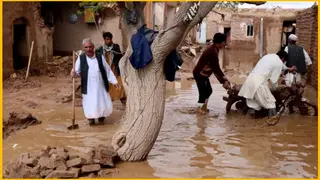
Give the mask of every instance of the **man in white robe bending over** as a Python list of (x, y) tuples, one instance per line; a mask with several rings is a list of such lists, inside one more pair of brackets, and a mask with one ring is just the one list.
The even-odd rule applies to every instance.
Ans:
[(268, 114), (270, 118), (276, 116), (277, 112), (276, 111), (276, 103), (275, 105), (276, 100), (272, 94), (268, 86), (268, 81), (270, 80), (272, 85), (271, 90), (276, 90), (278, 83), (279, 78), (283, 70), (295, 71), (295, 67), (287, 68), (283, 63), (287, 60), (288, 54), (284, 51), (280, 51), (276, 54), (268, 54), (262, 57), (256, 65), (245, 81), (240, 90), (239, 95), (246, 98), (246, 103), (249, 108), (251, 108), (249, 112), (251, 114), (253, 114), (255, 110), (258, 111), (263, 107), (263, 108), (268, 110)]
[(100, 124), (104, 124), (104, 119), (111, 114), (113, 110), (112, 103), (109, 93), (109, 82), (119, 88), (117, 80), (113, 72), (112, 72), (103, 55), (95, 54), (94, 45), (90, 38), (88, 38), (83, 40), (82, 44), (85, 53), (81, 54), (77, 59), (75, 65), (75, 70), (70, 71), (73, 78), (80, 76), (81, 80), (81, 85), (82, 101), (84, 113), (89, 122), (89, 125), (95, 125), (95, 119), (97, 118)]

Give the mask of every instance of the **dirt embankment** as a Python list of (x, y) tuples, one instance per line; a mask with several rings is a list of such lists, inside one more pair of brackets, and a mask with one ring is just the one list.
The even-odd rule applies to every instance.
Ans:
[[(67, 104), (72, 102), (72, 79), (67, 77), (72, 67), (72, 58), (70, 62), (70, 57), (57, 59), (53, 65), (48, 65), (48, 69), (52, 68), (51, 71), (47, 71), (49, 76), (40, 76), (36, 73), (31, 73), (27, 80), (25, 78), (26, 70), (21, 70), (11, 75), (11, 77), (5, 80), (3, 85), (4, 89), (3, 106), (4, 106), (3, 133), (3, 139), (6, 139), (16, 131), (26, 128), (31, 125), (35, 125), (41, 123), (38, 119), (31, 114), (29, 110), (37, 110), (41, 106), (50, 103)], [(82, 106), (81, 92), (78, 89), (76, 93), (75, 106)], [(78, 78), (76, 81), (76, 88), (80, 84)], [(51, 76), (54, 72), (55, 77)], [(48, 82), (49, 79), (52, 82)]]
[[(20, 93), (25, 95), (25, 97), (19, 96), (15, 97), (15, 99), (11, 99), (11, 102), (5, 101), (4, 105), (5, 104), (12, 106), (9, 111), (5, 111), (4, 114), (3, 125), (3, 140), (7, 139), (11, 135), (16, 131), (26, 128), (31, 125), (36, 125), (41, 123), (41, 120), (39, 120), (35, 117), (28, 111), (25, 109), (34, 109), (35, 112), (39, 107), (47, 102), (62, 104), (72, 104), (72, 92), (65, 91), (56, 88), (48, 92), (39, 90), (38, 92), (42, 92), (37, 95), (30, 93)], [(75, 106), (82, 106), (82, 99), (79, 91), (76, 93)], [(22, 91), (28, 89), (24, 85), (22, 88), (18, 88), (12, 87), (10, 89), (11, 94), (17, 94), (20, 90)], [(32, 81), (23, 84), (34, 84), (38, 81)], [(19, 85), (18, 81), (14, 81), (15, 84), (20, 87), (22, 83)], [(32, 88), (34, 89), (40, 89), (42, 88), (37, 87)]]
[(36, 125), (42, 123), (33, 116), (29, 113), (23, 112), (11, 112), (9, 117), (8, 119), (3, 121), (3, 139), (5, 139), (17, 130), (24, 129), (31, 125)]
[[(53, 61), (49, 62), (46, 63), (47, 66), (46, 67), (45, 75), (47, 75), (50, 77), (65, 77), (69, 75), (71, 70), (73, 67), (73, 63), (72, 56), (67, 56), (63, 57), (59, 56), (54, 56), (53, 59)], [(75, 60), (76, 62), (76, 59)]]

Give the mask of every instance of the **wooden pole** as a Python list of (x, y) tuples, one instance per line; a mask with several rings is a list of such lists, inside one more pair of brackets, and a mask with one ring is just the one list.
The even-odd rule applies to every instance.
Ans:
[[(73, 111), (72, 124), (74, 127), (75, 123), (75, 78), (73, 78)], [(73, 71), (75, 71), (75, 51), (73, 51)]]
[(33, 49), (34, 43), (34, 41), (32, 41), (31, 48), (29, 56), (28, 67), (27, 66), (26, 80), (27, 80), (29, 72), (31, 61)]

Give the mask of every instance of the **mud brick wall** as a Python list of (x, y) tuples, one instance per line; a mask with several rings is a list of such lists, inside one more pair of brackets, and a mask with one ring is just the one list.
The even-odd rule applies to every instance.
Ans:
[[(257, 34), (259, 34), (256, 28), (257, 28), (256, 24), (254, 24), (254, 18), (250, 16), (245, 16), (235, 15), (233, 16), (233, 20), (231, 23), (231, 29), (232, 31), (231, 36), (232, 46), (234, 47), (239, 46), (244, 48), (245, 47), (251, 49), (255, 49), (255, 43), (254, 39)], [(252, 24), (254, 25), (254, 29), (253, 36), (249, 36), (245, 35), (247, 34), (246, 24)]]
[[(224, 64), (229, 68), (237, 68), (241, 69), (248, 68), (251, 70), (260, 59), (260, 38), (261, 18), (263, 18), (263, 55), (270, 53), (277, 53), (281, 47), (282, 28), (284, 20), (295, 20), (297, 10), (291, 9), (239, 9), (238, 12), (234, 12), (229, 9), (219, 9), (217, 11), (225, 15), (225, 19), (221, 21), (221, 15), (213, 12), (210, 12), (207, 17), (207, 38), (211, 39), (213, 34), (217, 32), (223, 32), (225, 27), (231, 27), (231, 42), (226, 50)], [(253, 24), (254, 29), (253, 36), (247, 36), (246, 24)]]
[(19, 52), (23, 52), (25, 59), (23, 59), (25, 65), (29, 57), (29, 53), (31, 48), (31, 42), (34, 41), (34, 45), (31, 64), (30, 67), (30, 72), (37, 70), (41, 71), (45, 65), (44, 62), (45, 58), (52, 55), (52, 31), (45, 27), (42, 27), (43, 23), (43, 19), (40, 14), (40, 9), (41, 7), (39, 2), (4, 2), (3, 5), (3, 63), (3, 79), (7, 79), (11, 74), (15, 72), (13, 65), (13, 55), (14, 27), (15, 23), (21, 24), (21, 18), (25, 20), (27, 25), (26, 30), (26, 43), (27, 48), (19, 49)]
[(308, 81), (313, 87), (317, 89), (318, 83), (318, 56), (317, 58), (318, 52), (318, 44), (317, 40), (318, 36), (318, 28), (317, 23), (318, 19), (317, 14), (318, 9), (317, 5), (312, 7), (305, 10), (301, 11), (297, 14), (296, 33), (298, 37), (298, 44), (304, 47), (305, 49), (312, 59), (313, 63), (310, 68), (308, 75)]
[[(231, 40), (230, 49), (227, 50), (226, 55), (226, 63), (229, 68), (250, 69), (253, 67), (253, 63), (256, 59), (256, 53), (255, 53), (257, 45), (256, 38), (259, 33), (259, 27), (256, 23), (255, 18), (252, 16), (240, 15), (232, 15), (231, 28)], [(253, 24), (254, 28), (253, 32), (253, 36), (247, 36), (247, 33), (246, 24)]]
[[(35, 24), (33, 20), (33, 13), (32, 9), (34, 9), (35, 5), (31, 3), (26, 2), (24, 3), (6, 2), (4, 3), (3, 4), (3, 79), (5, 79), (9, 77), (14, 71), (13, 66), (13, 39), (14, 39), (13, 35), (13, 31), (14, 21), (19, 18), (21, 18), (21, 17), (26, 19), (28, 23), (28, 29), (27, 36), (29, 36), (29, 39), (35, 39), (36, 36), (35, 31)], [(33, 54), (37, 54), (37, 50), (35, 48)], [(32, 44), (28, 41), (28, 48)], [(28, 56), (29, 48), (26, 53), (26, 56)], [(34, 46), (36, 47), (37, 46), (37, 42), (35, 42)]]

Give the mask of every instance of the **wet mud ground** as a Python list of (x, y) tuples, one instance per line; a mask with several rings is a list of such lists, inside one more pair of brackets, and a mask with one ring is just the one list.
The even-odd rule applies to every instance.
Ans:
[[(158, 138), (146, 161), (137, 163), (123, 163), (117, 164), (118, 173), (112, 177), (131, 178), (146, 178), (159, 177), (164, 178), (168, 177), (175, 178), (198, 178), (257, 177), (266, 178), (270, 177), (289, 178), (317, 178), (318, 165), (317, 117), (303, 117), (299, 115), (290, 115), (284, 114), (277, 126), (265, 127), (264, 121), (252, 119), (234, 112), (228, 115), (224, 112), (226, 103), (221, 99), (227, 92), (218, 84), (213, 84), (213, 93), (210, 99), (208, 107), (210, 111), (208, 115), (202, 116), (197, 115), (193, 112), (199, 95), (194, 81), (183, 80), (180, 82), (168, 83), (165, 114), (162, 127)], [(81, 106), (76, 107), (76, 122), (80, 126), (79, 130), (69, 132), (66, 128), (71, 124), (72, 112), (72, 102), (64, 103), (62, 99), (70, 95), (72, 84), (71, 78), (64, 78), (32, 77), (31, 82), (41, 82), (41, 86), (29, 86), (18, 88), (5, 88), (3, 96), (3, 109), (4, 119), (13, 111), (21, 110), (29, 112), (43, 123), (13, 132), (3, 143), (3, 165), (18, 158), (20, 154), (40, 150), (45, 144), (57, 147), (63, 147), (75, 151), (84, 151), (88, 148), (100, 144), (110, 144), (113, 134), (116, 130), (123, 110), (120, 102), (114, 102), (114, 112), (107, 120), (106, 125), (89, 127), (85, 119)], [(244, 79), (240, 79), (235, 76), (233, 81), (240, 83)], [(307, 98), (312, 100), (316, 99), (309, 92)]]

